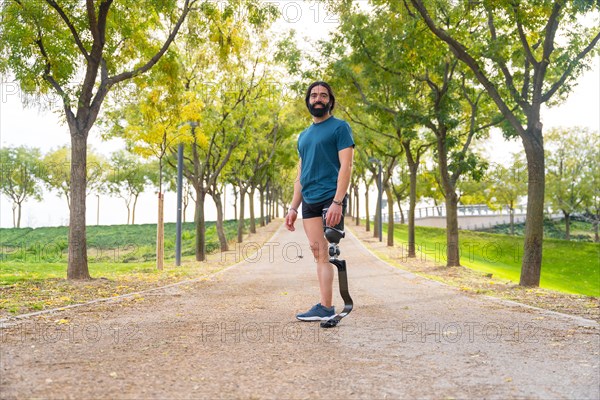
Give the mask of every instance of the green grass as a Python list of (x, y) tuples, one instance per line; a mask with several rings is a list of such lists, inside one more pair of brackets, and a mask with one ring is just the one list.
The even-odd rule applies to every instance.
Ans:
[[(600, 245), (596, 243), (576, 242), (554, 239), (545, 239), (543, 245), (543, 257), (540, 287), (570, 293), (600, 297)], [(497, 277), (519, 282), (523, 249), (523, 238), (506, 235), (469, 231), (460, 231), (459, 236), (461, 264), (472, 269), (492, 274)], [(446, 230), (437, 228), (416, 227), (417, 258), (431, 260), (445, 265), (446, 257)], [(408, 235), (406, 225), (396, 225), (394, 231), (395, 245), (400, 247), (404, 256), (406, 256)]]
[[(45, 279), (62, 278), (66, 277), (68, 254), (68, 227), (44, 227), (35, 229), (29, 228), (20, 228), (0, 229), (0, 285), (8, 285), (24, 281), (40, 281)], [(156, 224), (151, 224), (133, 225), (87, 226), (87, 238), (88, 258), (90, 274), (95, 277), (113, 277), (120, 274), (140, 274), (146, 272), (154, 272), (156, 256)], [(195, 229), (193, 223), (185, 223), (182, 230), (182, 257), (192, 259), (195, 254)], [(165, 260), (174, 259), (175, 247), (175, 233), (176, 227), (174, 223), (166, 223), (165, 228)], [(219, 248), (215, 222), (207, 222), (206, 233), (206, 251), (211, 254)], [(226, 237), (230, 240), (237, 235), (237, 221), (229, 220), (224, 223)]]

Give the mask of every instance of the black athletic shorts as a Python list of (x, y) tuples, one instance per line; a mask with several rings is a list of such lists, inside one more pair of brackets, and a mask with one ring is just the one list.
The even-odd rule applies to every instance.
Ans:
[[(303, 202), (302, 205), (302, 217), (306, 219), (319, 217), (323, 217), (326, 211), (332, 203), (334, 198), (333, 197), (325, 201), (318, 203), (310, 204)], [(344, 224), (344, 217), (346, 212), (347, 204), (347, 200), (348, 196), (346, 194), (342, 201), (342, 218), (340, 222), (336, 227), (338, 229), (343, 230)]]

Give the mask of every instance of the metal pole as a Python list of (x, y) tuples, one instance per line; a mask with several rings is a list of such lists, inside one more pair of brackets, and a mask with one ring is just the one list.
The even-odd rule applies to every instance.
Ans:
[(177, 177), (177, 199), (176, 242), (175, 256), (176, 258), (176, 266), (181, 266), (181, 255), (182, 225), (182, 197), (183, 175), (183, 145), (181, 142), (178, 147)]
[(378, 162), (379, 166), (378, 173), (378, 183), (379, 187), (378, 200), (379, 224), (378, 226), (379, 234), (379, 241), (382, 242), (382, 224), (383, 220), (382, 215), (382, 189), (383, 191), (382, 184), (382, 167), (380, 159)]

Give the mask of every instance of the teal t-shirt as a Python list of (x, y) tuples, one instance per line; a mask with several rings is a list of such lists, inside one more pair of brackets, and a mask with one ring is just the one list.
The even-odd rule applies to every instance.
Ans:
[(337, 180), (340, 167), (338, 152), (355, 144), (352, 136), (352, 132), (348, 123), (333, 116), (322, 122), (313, 124), (299, 134), (298, 143), (298, 150), (301, 161), (301, 171), (300, 182), (302, 186), (302, 193), (303, 201), (309, 204), (319, 203), (333, 197), (337, 189)]

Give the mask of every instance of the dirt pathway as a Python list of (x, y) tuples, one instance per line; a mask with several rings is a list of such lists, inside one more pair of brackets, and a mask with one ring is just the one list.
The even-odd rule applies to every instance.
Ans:
[[(292, 234), (282, 229), (256, 254), (257, 245), (247, 244), (225, 256), (238, 258), (242, 262), (206, 281), (185, 284), (112, 303), (97, 304), (21, 321), (18, 325), (2, 329), (0, 356), (0, 397), (6, 399), (20, 398), (131, 399), (164, 398), (322, 399), (493, 398), (541, 398), (596, 399), (600, 398), (599, 328), (596, 322), (551, 313), (480, 297), (469, 297), (460, 291), (393, 268), (374, 257), (351, 235), (342, 242), (342, 257), (348, 261), (350, 286), (356, 309), (336, 328), (324, 331), (316, 323), (296, 322), (293, 316), (316, 302), (318, 287), (304, 234), (299, 223), (298, 230)], [(343, 306), (338, 296), (336, 306)]]

